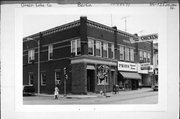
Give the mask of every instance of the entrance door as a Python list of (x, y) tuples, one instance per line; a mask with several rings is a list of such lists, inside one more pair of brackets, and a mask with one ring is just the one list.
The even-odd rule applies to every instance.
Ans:
[(95, 71), (93, 70), (87, 70), (87, 91), (90, 92), (94, 92), (95, 84)]

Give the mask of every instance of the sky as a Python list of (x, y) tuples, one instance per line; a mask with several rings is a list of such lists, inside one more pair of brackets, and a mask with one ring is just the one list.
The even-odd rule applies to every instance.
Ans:
[(127, 32), (133, 34), (137, 33), (139, 36), (144, 35), (152, 34), (154, 33), (158, 33), (158, 35), (163, 35), (162, 28), (163, 30), (166, 22), (166, 20), (165, 9), (159, 8), (153, 8), (147, 7), (149, 8), (136, 7), (132, 7), (130, 8), (122, 8), (118, 9), (121, 12), (117, 12), (117, 8), (113, 10), (113, 8), (108, 12), (104, 12), (104, 11), (96, 13), (96, 11), (94, 12), (88, 13), (90, 12), (79, 14), (75, 13), (67, 14), (38, 14), (24, 15), (23, 20), (23, 37), (24, 37), (55, 27), (59, 26), (63, 24), (71, 22), (80, 19), (80, 16), (87, 16), (87, 19), (106, 25), (111, 27), (112, 26), (116, 26), (120, 30), (125, 31), (125, 17), (126, 19), (126, 26)]

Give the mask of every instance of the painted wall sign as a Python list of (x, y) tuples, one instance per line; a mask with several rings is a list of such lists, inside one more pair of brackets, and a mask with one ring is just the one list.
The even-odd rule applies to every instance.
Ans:
[(124, 62), (118, 61), (118, 70), (121, 71), (132, 71), (137, 72), (137, 64), (133, 63)]

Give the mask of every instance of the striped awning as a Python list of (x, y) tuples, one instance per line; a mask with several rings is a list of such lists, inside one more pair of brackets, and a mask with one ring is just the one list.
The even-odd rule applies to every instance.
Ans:
[(124, 78), (129, 79), (142, 79), (141, 75), (137, 74), (139, 73), (127, 72), (119, 72)]

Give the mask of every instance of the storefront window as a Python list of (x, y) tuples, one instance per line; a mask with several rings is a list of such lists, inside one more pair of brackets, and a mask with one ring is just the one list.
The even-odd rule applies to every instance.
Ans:
[(104, 42), (103, 45), (103, 57), (107, 58), (108, 54), (108, 44)]
[(124, 60), (124, 47), (122, 46), (120, 46), (120, 60)]
[(102, 51), (101, 48), (102, 50), (101, 46), (101, 42), (100, 41), (96, 41), (96, 56), (100, 56), (101, 58), (102, 54)]
[(94, 55), (94, 40), (90, 39), (88, 39), (88, 54), (90, 55)]
[(134, 49), (130, 49), (130, 61), (134, 61)]
[(42, 72), (41, 75), (41, 85), (46, 85), (46, 72)]
[(29, 75), (29, 85), (33, 85), (34, 83), (34, 76), (32, 72), (30, 72)]
[(61, 83), (61, 77), (60, 73), (61, 75), (60, 71), (56, 71), (55, 74), (55, 85), (60, 85)]
[(109, 68), (105, 65), (102, 65), (98, 67), (97, 72), (97, 84), (100, 85), (108, 85), (109, 83), (109, 74), (108, 76), (109, 72)]
[(129, 61), (129, 48), (126, 47), (125, 50), (125, 60), (128, 61)]

